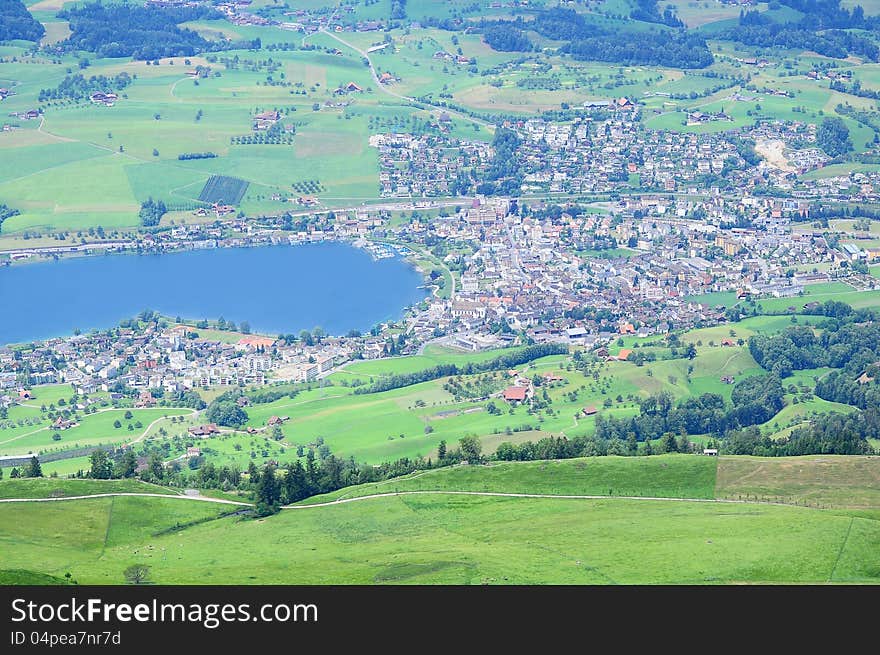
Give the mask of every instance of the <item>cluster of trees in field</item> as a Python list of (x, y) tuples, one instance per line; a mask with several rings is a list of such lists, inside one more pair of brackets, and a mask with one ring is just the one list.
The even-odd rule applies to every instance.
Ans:
[(406, 9), (406, 0), (391, 0), (391, 5), (390, 18), (393, 20), (401, 20), (407, 18)]
[[(32, 456), (27, 465), (20, 469), (17, 467), (13, 467), (10, 471), (10, 479), (25, 478), (38, 478), (43, 476), (41, 465), (37, 456)], [(2, 469), (0, 469), (0, 479), (2, 479)]]
[(507, 21), (504, 21), (486, 26), (483, 33), (483, 37), (485, 41), (493, 50), (503, 52), (527, 52), (533, 50), (533, 45), (523, 31), (514, 25), (507, 24)]
[(474, 363), (470, 362), (462, 365), (452, 364), (441, 364), (431, 368), (408, 374), (396, 374), (381, 378), (373, 383), (370, 387), (356, 389), (354, 394), (373, 393), (391, 390), (435, 379), (493, 371), (512, 368), (539, 358), (551, 355), (568, 353), (568, 347), (563, 344), (535, 344), (512, 353), (501, 355), (485, 362)]
[(0, 41), (14, 40), (18, 39), (38, 42), (46, 32), (42, 24), (35, 20), (21, 0), (0, 0)]
[(182, 153), (178, 155), (178, 160), (184, 161), (188, 160), (205, 159), (215, 158), (217, 157), (216, 153), (210, 152), (204, 152), (202, 153)]
[(165, 204), (162, 200), (154, 201), (151, 197), (142, 203), (139, 212), (139, 217), (141, 224), (145, 227), (153, 227), (159, 224), (163, 215), (168, 212)]
[(39, 102), (67, 99), (79, 101), (88, 99), (91, 94), (97, 92), (117, 92), (129, 86), (134, 79), (126, 72), (122, 72), (110, 78), (103, 75), (86, 77), (81, 74), (66, 75), (64, 79), (55, 87), (50, 89), (41, 89), (38, 96)]
[(848, 128), (842, 119), (838, 117), (825, 117), (817, 129), (816, 136), (816, 144), (831, 157), (837, 157), (853, 150), (853, 145), (850, 136)]
[(20, 211), (17, 209), (11, 208), (4, 204), (0, 203), (0, 232), (2, 232), (2, 225), (5, 220), (12, 217), (20, 214)]
[(514, 195), (519, 193), (522, 182), (521, 164), (518, 152), (521, 141), (515, 132), (506, 128), (499, 128), (494, 135), (492, 145), (495, 152), (492, 160), (482, 177), (482, 182), (477, 185), (477, 192), (481, 194), (490, 195), (498, 194), (503, 195)]
[(221, 19), (223, 15), (210, 6), (171, 8), (153, 8), (134, 5), (92, 3), (60, 11), (57, 16), (70, 22), (71, 36), (61, 44), (65, 49), (93, 52), (100, 57), (131, 57), (141, 60), (153, 60), (162, 57), (190, 56), (200, 52), (219, 48), (220, 44), (209, 42), (193, 30), (179, 27), (181, 23), (202, 19)]
[(787, 0), (781, 3), (806, 14), (799, 21), (780, 22), (755, 10), (741, 11), (738, 24), (720, 33), (718, 37), (737, 41), (752, 46), (791, 48), (800, 50), (807, 49), (829, 57), (844, 58), (851, 54), (860, 55), (877, 62), (880, 49), (872, 40), (844, 30), (851, 29), (876, 29), (880, 23), (877, 17), (866, 17), (862, 8), (858, 5), (851, 12), (839, 6), (839, 0)]
[[(483, 21), (482, 26), (485, 40), (494, 50), (509, 51), (531, 51), (534, 47), (524, 32), (528, 28), (548, 38), (567, 42), (559, 51), (571, 54), (574, 59), (612, 62), (630, 65), (663, 65), (684, 68), (705, 68), (714, 62), (703, 36), (682, 29), (650, 31), (613, 30), (588, 21), (583, 15), (571, 9), (554, 8), (537, 12), (535, 19), (527, 23), (520, 18), (514, 21)], [(679, 20), (668, 10), (660, 14), (653, 0), (641, 0), (634, 12), (655, 23), (674, 24)]]
[(766, 422), (784, 407), (784, 391), (779, 378), (773, 375), (747, 377), (734, 385), (732, 396), (732, 405), (728, 405), (721, 395), (706, 392), (700, 396), (689, 398), (676, 405), (668, 391), (653, 395), (640, 402), (640, 413), (636, 416), (625, 418), (606, 417), (599, 413), (596, 418), (596, 437), (605, 440), (619, 439), (626, 442), (632, 433), (637, 441), (655, 440), (667, 433), (678, 434), (712, 434), (720, 436), (731, 430)]
[(224, 394), (213, 401), (208, 405), (206, 416), (208, 421), (223, 426), (235, 428), (239, 428), (245, 425), (249, 419), (247, 412), (231, 398)]
[(630, 18), (641, 21), (662, 24), (667, 26), (680, 28), (684, 27), (684, 23), (679, 19), (674, 11), (670, 9), (670, 4), (661, 13), (657, 5), (657, 0), (635, 0), (637, 6), (630, 12)]
[(776, 336), (754, 335), (749, 339), (749, 349), (752, 356), (761, 367), (778, 375), (782, 378), (790, 376), (792, 371), (820, 367), (845, 368), (851, 364), (863, 371), (867, 366), (880, 360), (880, 323), (876, 323), (876, 313), (871, 310), (854, 310), (844, 303), (829, 301), (815, 309), (819, 314), (833, 317), (822, 324), (823, 331), (817, 336), (810, 327), (792, 326)]
[(826, 454), (849, 455), (871, 454), (873, 450), (866, 439), (880, 437), (880, 414), (875, 406), (865, 411), (848, 414), (832, 413), (819, 416), (805, 426), (794, 429), (788, 437), (775, 440), (761, 432), (756, 426), (729, 433), (723, 443), (722, 452), (729, 454), (764, 456), (792, 456), (812, 454)]
[(307, 180), (294, 182), (292, 185), (293, 190), (307, 194), (315, 194), (326, 191), (326, 188), (319, 179)]

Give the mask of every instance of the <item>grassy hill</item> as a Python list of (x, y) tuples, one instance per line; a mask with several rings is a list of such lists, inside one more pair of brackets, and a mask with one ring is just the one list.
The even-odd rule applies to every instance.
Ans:
[[(395, 482), (401, 488), (528, 490), (549, 493), (599, 492), (609, 480), (657, 495), (716, 494), (786, 494), (807, 500), (850, 499), (859, 509), (823, 509), (755, 503), (722, 503), (666, 500), (523, 498), (435, 495), (398, 495), (322, 507), (303, 507), (263, 519), (248, 519), (207, 503), (149, 497), (96, 498), (58, 503), (0, 504), (0, 524), (18, 526), (0, 533), (4, 562), (0, 580), (12, 584), (62, 581), (67, 571), (81, 584), (122, 584), (124, 568), (135, 562), (150, 565), (152, 580), (158, 583), (430, 584), (671, 584), (880, 582), (880, 555), (875, 546), (880, 536), (880, 499), (876, 492), (880, 463), (878, 458), (798, 458), (776, 459), (667, 456), (651, 458), (604, 458), (449, 469)], [(369, 486), (349, 491), (355, 496), (380, 490)]]
[(440, 491), (473, 491), (565, 495), (604, 495), (660, 497), (713, 498), (715, 484), (716, 460), (708, 457), (664, 455), (663, 456), (631, 458), (619, 457), (578, 458), (570, 460), (494, 463), (488, 466), (459, 466), (418, 473), (380, 483), (363, 485), (308, 499), (302, 504), (311, 504), (380, 493), (433, 490)]

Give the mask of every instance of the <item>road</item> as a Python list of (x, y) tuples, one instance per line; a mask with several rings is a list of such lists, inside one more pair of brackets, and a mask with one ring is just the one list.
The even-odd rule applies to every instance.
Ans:
[[(592, 500), (626, 500), (736, 504), (790, 506), (789, 504), (765, 501), (669, 497), (580, 495), (566, 495), (464, 491), (424, 491), (391, 492), (339, 499), (327, 502), (301, 505), (287, 505), (280, 508), (286, 510), (300, 510), (321, 508), (374, 499), (413, 495), (443, 495), (535, 499)], [(49, 502), (120, 496), (139, 496), (190, 500), (248, 507), (254, 506), (252, 503), (200, 496), (195, 496), (128, 492), (111, 493), (53, 498), (22, 498), (0, 499), (0, 503)]]

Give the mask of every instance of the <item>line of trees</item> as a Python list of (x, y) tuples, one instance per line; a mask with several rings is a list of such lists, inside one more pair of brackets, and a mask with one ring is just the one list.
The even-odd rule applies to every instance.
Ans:
[(501, 355), (485, 362), (462, 364), (443, 364), (430, 368), (408, 374), (400, 374), (388, 376), (378, 380), (369, 387), (355, 389), (354, 394), (375, 393), (399, 388), (431, 380), (460, 375), (469, 375), (477, 373), (506, 369), (515, 367), (541, 357), (568, 353), (568, 347), (563, 344), (535, 344), (512, 353)]
[(214, 152), (204, 152), (202, 153), (182, 153), (178, 155), (178, 160), (184, 161), (188, 160), (205, 159), (216, 158), (217, 156)]

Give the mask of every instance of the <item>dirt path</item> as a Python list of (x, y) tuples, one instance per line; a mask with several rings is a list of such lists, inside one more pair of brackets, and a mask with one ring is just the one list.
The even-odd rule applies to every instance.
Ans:
[(332, 501), (307, 505), (288, 505), (281, 508), (293, 510), (332, 506), (347, 503), (380, 498), (411, 495), (459, 495), (512, 498), (544, 499), (601, 500), (632, 500), (686, 502), (737, 504), (752, 504), (786, 506), (792, 506), (784, 503), (741, 500), (669, 497), (624, 496), (578, 495), (540, 494), (493, 492), (460, 491), (424, 491), (389, 492), (349, 498), (342, 498)]
[[(667, 497), (629, 496), (577, 495), (542, 494), (465, 491), (424, 491), (391, 492), (346, 498), (321, 503), (281, 506), (285, 510), (302, 510), (329, 507), (349, 503), (384, 498), (414, 495), (443, 495), (535, 499), (592, 500), (627, 500), (731, 504), (752, 505), (771, 505), (783, 507), (793, 506), (785, 503), (745, 500)], [(168, 498), (209, 502), (248, 507), (254, 504), (210, 497), (129, 492), (110, 493), (52, 498), (22, 498), (0, 499), (0, 503), (49, 502), (120, 496)]]

